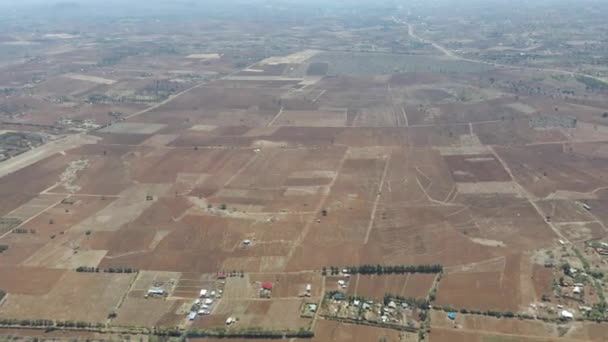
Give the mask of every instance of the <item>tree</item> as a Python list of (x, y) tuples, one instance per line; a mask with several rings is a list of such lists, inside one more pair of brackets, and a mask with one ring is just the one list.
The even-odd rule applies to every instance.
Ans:
[(564, 274), (568, 276), (570, 275), (570, 271), (571, 267), (569, 263), (568, 262), (564, 262), (566, 263), (562, 264), (562, 267), (561, 267)]

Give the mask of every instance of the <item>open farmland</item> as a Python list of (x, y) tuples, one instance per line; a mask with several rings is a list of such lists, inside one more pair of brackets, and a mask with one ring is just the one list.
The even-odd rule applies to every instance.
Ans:
[(3, 303), (2, 310), (0, 317), (5, 318), (34, 319), (79, 320), (89, 322), (103, 322), (120, 301), (123, 294), (129, 286), (134, 277), (133, 275), (89, 274), (81, 274), (74, 272), (69, 272), (53, 285), (47, 284), (52, 289), (47, 293), (43, 295), (21, 294), (9, 295)]
[(506, 2), (448, 5), (444, 1), (407, 3), (271, 1), (265, 2), (205, 1), (160, 3), (156, 1), (107, 4), (100, 1), (32, 5), (7, 9), (0, 5), (0, 339), (46, 339), (240, 341), (244, 340), (449, 342), (538, 341), (603, 341), (608, 334), (608, 70), (604, 38), (606, 5), (598, 1), (521, 4), (518, 13)]

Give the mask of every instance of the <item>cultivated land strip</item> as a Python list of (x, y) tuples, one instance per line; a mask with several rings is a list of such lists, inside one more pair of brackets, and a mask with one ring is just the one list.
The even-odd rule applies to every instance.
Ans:
[[(7, 236), (15, 230), (13, 229), (17, 229), (22, 227), (26, 224), (54, 207), (59, 204), (64, 200), (62, 199), (51, 204), (47, 207), (38, 213), (34, 215), (20, 223), (17, 227), (11, 229), (2, 235), (0, 235), (0, 239), (1, 239)], [(9, 217), (10, 217), (10, 213), (4, 216)], [(16, 210), (19, 208), (15, 209)]]
[(385, 163), (385, 165), (376, 196), (373, 205), (371, 214), (364, 241), (364, 245), (368, 243), (372, 228), (373, 228), (373, 224), (375, 220), (376, 213), (379, 201), (380, 201), (382, 189), (387, 175), (391, 159), (390, 153)]
[(273, 125), (280, 117), (283, 114), (284, 110), (283, 106), (282, 105), (279, 111), (267, 125), (269, 127)]
[[(513, 334), (503, 333), (492, 331), (475, 330), (463, 328), (458, 329), (432, 326), (432, 330), (440, 330), (454, 332), (466, 332), (471, 333), (475, 335), (479, 335), (486, 336), (488, 341), (495, 340), (490, 338), (495, 336), (502, 339), (496, 339), (496, 341), (502, 341), (506, 339), (508, 341), (515, 339), (515, 341), (519, 341), (521, 339), (525, 339), (525, 341), (535, 341), (546, 342), (554, 339), (551, 338), (539, 336), (519, 334)], [(573, 339), (566, 339), (560, 338), (559, 341), (570, 342), (584, 342), (589, 340)]]
[[(339, 166), (335, 175), (330, 183), (326, 186), (326, 190), (323, 195), (321, 199), (318, 203), (315, 209), (315, 213), (320, 212), (325, 205), (328, 199), (332, 189), (342, 169), (345, 162), (348, 157), (348, 151), (346, 151), (342, 157), (340, 161)], [(305, 225), (302, 231), (293, 243), (291, 248), (288, 253), (286, 257), (286, 264), (290, 261), (294, 254), (297, 247), (299, 246), (310, 231), (312, 224), (318, 219), (314, 216), (312, 216)]]

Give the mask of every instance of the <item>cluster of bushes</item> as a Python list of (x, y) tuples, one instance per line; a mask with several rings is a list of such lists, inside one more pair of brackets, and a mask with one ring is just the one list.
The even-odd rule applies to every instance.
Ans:
[(418, 308), (422, 310), (426, 310), (429, 308), (429, 304), (430, 304), (428, 300), (420, 298), (407, 297), (397, 296), (398, 295), (385, 294), (384, 297), (384, 305), (388, 305), (390, 301), (404, 302), (412, 306), (416, 306)]
[(608, 84), (597, 79), (591, 77), (585, 76), (578, 76), (577, 75), (576, 80), (584, 84), (585, 85), (587, 90), (607, 90), (608, 88)]
[(608, 304), (604, 301), (593, 305), (592, 310), (585, 313), (585, 317), (592, 320), (601, 321), (606, 319), (606, 315), (605, 314), (608, 310)]
[(370, 326), (396, 330), (402, 331), (415, 332), (419, 329), (410, 326), (398, 325), (390, 323), (385, 323), (373, 321), (363, 320), (358, 320), (350, 318), (334, 316), (324, 315), (323, 317), (329, 320), (351, 324)]
[[(30, 230), (22, 228), (14, 228), (12, 232), (16, 234), (26, 234), (30, 232)], [(34, 233), (34, 230), (31, 230), (31, 233)]]
[(0, 245), (0, 253), (1, 253), (7, 250), (9, 247), (8, 245)]
[(92, 94), (88, 96), (87, 101), (87, 102), (92, 104), (107, 103), (113, 102), (113, 99), (110, 97), (104, 94)]
[[(326, 291), (326, 297), (329, 298), (333, 298), (336, 294), (341, 293), (343, 296), (344, 294), (344, 293), (340, 291), (336, 290), (328, 290), (330, 291)], [(346, 297), (347, 296), (343, 297), (346, 298)]]
[(203, 337), (230, 338), (267, 339), (299, 338), (310, 338), (314, 337), (314, 332), (306, 329), (302, 329), (295, 331), (278, 331), (258, 329), (252, 328), (254, 329), (247, 329), (231, 331), (228, 331), (224, 329), (210, 330), (190, 330), (186, 332), (186, 337), (190, 338)]
[(161, 328), (155, 327), (152, 333), (152, 335), (158, 336), (171, 337), (182, 337), (182, 333), (180, 329), (176, 327), (174, 328)]
[(0, 300), (1, 300), (5, 297), (6, 293), (6, 292), (0, 289)]
[(604, 278), (604, 273), (598, 270), (589, 270), (587, 273), (593, 277), (600, 280)]
[(76, 267), (76, 272), (87, 273), (97, 273), (101, 272), (108, 273), (133, 273), (137, 272), (137, 270), (132, 268), (121, 268), (123, 267), (113, 268), (112, 267), (105, 269), (101, 270), (97, 267), (93, 267), (81, 266), (77, 268)]
[(439, 264), (429, 265), (382, 265), (379, 264), (375, 265), (365, 265), (346, 267), (345, 269), (351, 274), (364, 274), (362, 275), (371, 274), (395, 274), (418, 273), (440, 273), (443, 271), (443, 267)]

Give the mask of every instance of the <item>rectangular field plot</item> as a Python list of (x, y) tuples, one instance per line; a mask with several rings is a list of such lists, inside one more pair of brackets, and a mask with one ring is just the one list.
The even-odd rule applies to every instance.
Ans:
[(416, 341), (418, 337), (413, 335), (395, 330), (362, 325), (356, 325), (327, 320), (318, 320), (315, 332), (315, 337), (310, 341), (319, 342), (331, 341), (338, 342), (359, 342), (382, 341), (392, 342), (395, 341)]
[(349, 281), (349, 287), (348, 291), (349, 295), (360, 296), (378, 301), (383, 300), (384, 296), (388, 294), (409, 298), (426, 298), (431, 288), (436, 277), (436, 274), (413, 274), (391, 275), (358, 275)]
[(507, 172), (493, 155), (470, 155), (460, 156), (455, 155), (451, 156), (443, 156), (456, 182), (474, 182), (497, 181), (510, 181), (511, 179)]
[(284, 110), (281, 114), (272, 124), (276, 126), (292, 126), (315, 127), (344, 127), (346, 124), (346, 110), (324, 110), (310, 111), (288, 110)]
[(114, 309), (134, 278), (136, 274), (83, 273), (67, 272), (46, 295), (9, 295), (3, 304), (0, 311), (1, 318), (67, 320), (93, 322), (105, 322), (109, 313)]
[(66, 271), (58, 269), (33, 268), (25, 267), (7, 266), (9, 267), (0, 266), (0, 274), (3, 274), (0, 278), (0, 289), (10, 294), (33, 295), (42, 295), (48, 293), (63, 276)]
[(256, 328), (263, 327), (270, 330), (297, 330), (301, 328), (308, 328), (311, 323), (311, 319), (300, 317), (302, 305), (305, 302), (301, 299), (251, 300), (236, 300), (222, 299), (211, 315), (196, 319), (193, 326), (196, 328), (221, 328), (226, 326), (225, 322), (228, 317), (238, 318), (238, 322), (232, 325), (229, 329), (235, 329)]
[(160, 124), (147, 123), (127, 122), (120, 122), (107, 127), (100, 130), (99, 132), (104, 133), (132, 134), (153, 134), (166, 127), (166, 125)]
[(61, 200), (65, 196), (59, 195), (38, 195), (38, 196), (11, 212), (6, 216), (8, 217), (17, 219), (21, 221), (24, 221), (40, 213), (45, 210), (49, 207)]
[[(534, 272), (534, 265), (526, 255), (513, 255), (506, 258), (503, 267), (496, 266), (491, 268), (484, 267), (479, 269), (453, 268), (443, 276), (438, 288), (436, 304), (441, 305), (448, 305), (458, 309), (463, 308), (470, 309), (508, 311), (518, 312), (527, 308), (529, 304), (539, 301), (542, 293), (537, 294), (535, 288), (544, 284), (535, 284), (532, 276)], [(545, 280), (550, 282), (550, 278)]]
[(119, 309), (116, 313), (117, 317), (111, 323), (120, 326), (139, 326), (143, 327), (156, 326), (175, 326), (178, 322), (176, 321), (171, 324), (167, 324), (165, 317), (170, 316), (176, 312), (184, 303), (183, 301), (173, 300), (169, 301), (158, 298), (137, 298), (127, 297)]
[(545, 197), (552, 193), (560, 191), (584, 192), (590, 192), (600, 187), (608, 185), (608, 157), (593, 157), (567, 150), (562, 144), (547, 144), (521, 147), (496, 147), (495, 150), (509, 167), (515, 179), (519, 183), (527, 190), (539, 197)]

